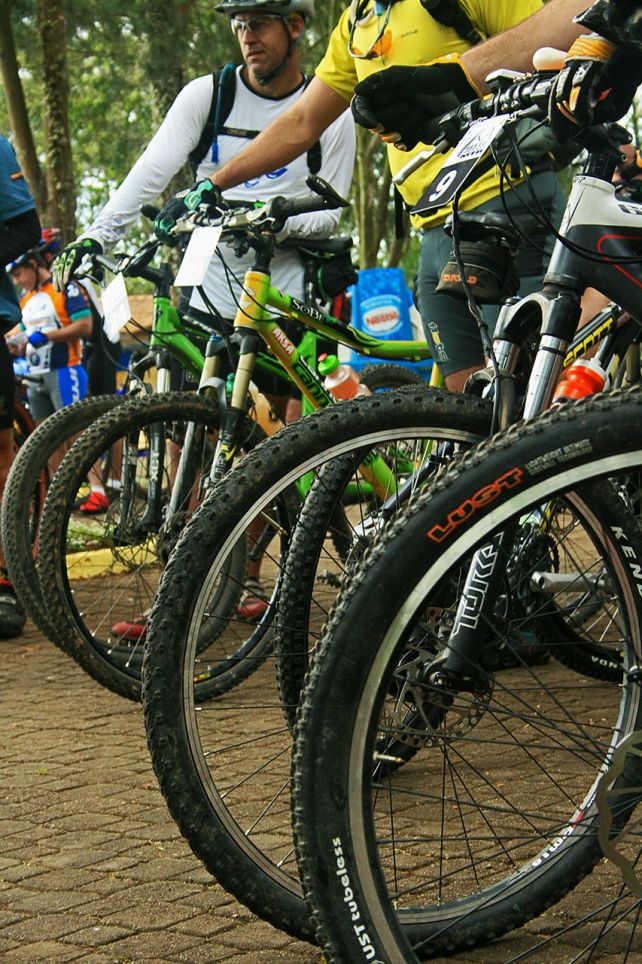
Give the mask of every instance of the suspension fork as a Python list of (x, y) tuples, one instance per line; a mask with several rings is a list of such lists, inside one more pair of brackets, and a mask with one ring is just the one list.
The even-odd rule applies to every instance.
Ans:
[[(444, 673), (443, 680), (465, 678), (478, 662), (486, 636), (485, 628), (489, 625), (503, 577), (502, 559), (507, 558), (513, 548), (518, 527), (516, 522), (504, 530), (475, 552), (468, 571), (463, 592), (459, 600), (452, 631), (443, 657), (439, 661), (439, 670)], [(564, 359), (580, 315), (579, 299), (574, 292), (560, 292), (551, 297), (534, 296), (543, 310), (543, 321), (539, 347), (528, 385), (524, 408), (524, 418), (531, 418), (549, 405), (563, 367)], [(515, 340), (505, 338), (510, 334), (511, 312), (510, 305), (498, 323), (498, 342), (494, 347), (500, 370), (500, 379), (495, 389), (501, 391), (505, 383), (502, 374), (512, 374), (510, 366), (516, 361)], [(513, 416), (510, 406), (500, 404), (498, 409), (501, 417), (500, 429), (505, 430), (508, 426), (507, 418)]]
[[(162, 482), (165, 460), (165, 437), (164, 428), (161, 423), (153, 423), (149, 431), (148, 480), (145, 511), (136, 526), (138, 531), (144, 533), (157, 530), (162, 520)], [(135, 499), (136, 474), (138, 463), (138, 432), (128, 438), (122, 453), (120, 508), (120, 526), (126, 528)], [(170, 357), (167, 351), (159, 351), (156, 360), (157, 374), (157, 393), (169, 391), (170, 373)]]
[[(181, 508), (187, 505), (196, 483), (196, 474), (197, 468), (194, 461), (196, 434), (196, 423), (190, 422), (187, 426), (175, 478), (173, 482), (171, 498), (166, 510), (165, 523), (170, 522)], [(225, 386), (223, 380), (219, 377), (220, 363), (219, 351), (222, 339), (217, 335), (211, 335), (206, 345), (204, 362), (197, 392), (206, 397), (219, 397), (219, 411), (225, 411)]]
[(253, 331), (247, 330), (244, 334), (241, 342), (239, 359), (234, 379), (234, 384), (230, 404), (226, 405), (222, 415), (219, 435), (208, 484), (215, 484), (231, 469), (241, 436), (241, 424), (247, 413), (247, 398), (258, 352), (262, 343), (260, 336)]

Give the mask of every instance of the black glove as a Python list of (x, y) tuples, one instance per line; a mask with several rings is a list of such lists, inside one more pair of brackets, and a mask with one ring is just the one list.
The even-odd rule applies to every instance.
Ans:
[(158, 238), (165, 243), (175, 243), (176, 239), (172, 233), (178, 220), (201, 207), (205, 207), (208, 212), (213, 215), (226, 208), (220, 189), (212, 183), (210, 179), (206, 178), (199, 181), (188, 191), (183, 195), (177, 195), (171, 199), (154, 221), (154, 230)]
[(642, 42), (642, 4), (637, 0), (608, 0), (605, 16), (607, 22), (621, 39), (638, 44)]
[(351, 107), (354, 118), (361, 125), (380, 135), (385, 142), (392, 143), (400, 150), (411, 150), (419, 141), (429, 144), (434, 143), (439, 127), (438, 119), (461, 104), (478, 99), (480, 94), (457, 55), (451, 55), (417, 67), (392, 67), (373, 74), (356, 85)]
[(77, 269), (86, 255), (103, 254), (103, 247), (99, 242), (89, 236), (68, 244), (55, 259), (52, 265), (52, 272), (54, 287), (59, 291), (64, 291), (72, 276)]
[(576, 135), (578, 131), (594, 125), (619, 119), (630, 107), (642, 77), (642, 56), (627, 48), (619, 47), (596, 34), (582, 35), (574, 42), (565, 58), (565, 66), (560, 72), (552, 88), (549, 104), (548, 118), (551, 129), (558, 140), (563, 142)]

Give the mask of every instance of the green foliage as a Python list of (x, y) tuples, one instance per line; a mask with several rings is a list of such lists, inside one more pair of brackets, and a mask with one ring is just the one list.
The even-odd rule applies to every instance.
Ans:
[[(88, 0), (66, 0), (65, 7), (68, 32), (69, 110), (74, 169), (78, 198), (77, 218), (79, 231), (88, 225), (116, 185), (121, 182), (150, 139), (176, 93), (189, 80), (239, 57), (238, 46), (225, 18), (215, 12), (212, 0)], [(44, 141), (42, 107), (42, 49), (38, 34), (37, 0), (17, 0), (11, 3), (11, 19), (32, 129), (40, 160), (44, 163)], [(307, 28), (301, 47), (303, 68), (311, 74), (323, 55), (331, 32), (345, 6), (344, 0), (318, 2), (316, 20)], [(370, 186), (386, 204), (385, 161), (379, 148), (376, 162), (366, 174)], [(358, 189), (353, 188), (357, 207), (342, 220), (342, 232), (371, 231), (369, 223), (360, 224)], [(369, 262), (387, 263), (392, 248), (376, 239), (368, 241)], [(4, 102), (0, 99), (0, 130), (10, 129)], [(135, 245), (148, 230), (143, 223), (130, 237)], [(375, 227), (390, 233), (390, 216)], [(175, 187), (186, 186), (188, 172)]]

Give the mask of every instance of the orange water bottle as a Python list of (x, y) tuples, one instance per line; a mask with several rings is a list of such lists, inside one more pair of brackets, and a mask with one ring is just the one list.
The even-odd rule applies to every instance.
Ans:
[(346, 400), (356, 396), (370, 394), (369, 388), (360, 381), (358, 373), (349, 365), (340, 363), (336, 355), (321, 354), (319, 358), (318, 370), (324, 377), (324, 387), (338, 400)]
[(592, 359), (580, 359), (572, 364), (566, 373), (564, 380), (557, 385), (552, 402), (561, 402), (567, 400), (576, 400), (602, 391), (607, 381), (607, 373), (594, 358)]

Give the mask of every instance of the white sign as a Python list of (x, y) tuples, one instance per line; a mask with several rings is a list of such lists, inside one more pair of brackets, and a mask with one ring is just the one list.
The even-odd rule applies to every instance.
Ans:
[(121, 329), (131, 320), (131, 312), (124, 280), (122, 274), (117, 274), (110, 284), (102, 291), (101, 300), (104, 317), (104, 329), (107, 336), (112, 343), (118, 343)]
[(451, 202), (457, 193), (461, 191), (470, 178), (472, 172), (509, 119), (509, 115), (499, 115), (473, 123), (442, 167), (440, 172), (426, 190), (410, 213), (422, 214), (439, 208)]
[(177, 287), (185, 286), (189, 287), (201, 285), (206, 275), (208, 268), (216, 250), (222, 231), (222, 225), (208, 227), (198, 227), (193, 231), (179, 270), (174, 283)]

